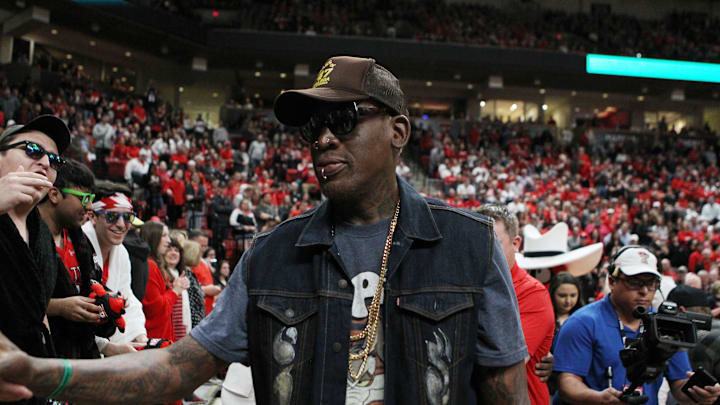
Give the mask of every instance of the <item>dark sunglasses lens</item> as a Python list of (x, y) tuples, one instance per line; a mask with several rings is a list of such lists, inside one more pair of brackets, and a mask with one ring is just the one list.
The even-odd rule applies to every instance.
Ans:
[(35, 143), (27, 143), (25, 148), (26, 154), (30, 157), (34, 159), (40, 159), (47, 154), (49, 161), (51, 167), (55, 169), (60, 167), (65, 164), (65, 160), (58, 155), (48, 152), (43, 148), (39, 145)]
[(122, 213), (105, 211), (105, 217), (108, 223), (117, 223), (121, 216), (125, 225), (130, 225), (131, 222), (135, 217), (134, 213), (126, 212)]
[(313, 136), (312, 119), (308, 123), (301, 127), (300, 128), (300, 138), (303, 142), (307, 144), (311, 144), (312, 143), (314, 138)]
[(59, 156), (54, 154), (48, 153), (48, 156), (50, 164), (54, 169), (58, 169), (60, 167), (65, 164), (65, 159)]
[(355, 114), (354, 106), (349, 106), (334, 111), (329, 114), (327, 119), (328, 127), (334, 135), (339, 136), (350, 134), (354, 128), (357, 122), (357, 118)]
[(35, 143), (28, 143), (25, 150), (27, 155), (32, 158), (34, 159), (38, 159), (43, 158), (41, 157), (45, 155), (45, 150), (37, 144)]

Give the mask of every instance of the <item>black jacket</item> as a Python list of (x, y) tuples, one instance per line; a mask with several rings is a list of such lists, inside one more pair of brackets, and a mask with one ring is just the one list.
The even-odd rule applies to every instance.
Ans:
[[(42, 220), (37, 209), (33, 209), (26, 220), (29, 236), (29, 244), (25, 243), (11, 218), (6, 214), (0, 215), (0, 276), (2, 280), (0, 286), (0, 331), (22, 350), (31, 355), (41, 357), (54, 357), (55, 354), (51, 337), (43, 322), (47, 307), (56, 283), (58, 269), (57, 264), (58, 258), (50, 231)], [(15, 402), (19, 404), (40, 404), (45, 402), (37, 397), (30, 400)]]
[[(57, 316), (49, 316), (49, 321), (57, 356), (68, 358), (84, 359), (99, 358), (99, 354), (95, 341), (95, 334), (99, 334), (95, 324), (83, 322), (76, 322)], [(58, 268), (56, 285), (53, 294), (53, 298), (64, 298), (79, 295), (88, 297), (91, 291), (90, 283), (94, 280), (101, 280), (101, 275), (97, 273), (93, 258), (93, 249), (89, 241), (80, 228), (75, 229), (68, 229), (68, 236), (73, 246), (80, 270), (81, 284), (79, 293), (62, 261), (58, 256)]]
[(148, 259), (150, 251), (149, 245), (142, 239), (137, 231), (131, 230), (126, 236), (123, 243), (129, 254), (131, 265), (131, 289), (138, 300), (142, 301), (144, 297), (149, 275)]

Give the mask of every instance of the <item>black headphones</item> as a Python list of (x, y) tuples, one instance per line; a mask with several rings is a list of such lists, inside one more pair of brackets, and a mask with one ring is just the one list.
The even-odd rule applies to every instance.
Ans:
[(628, 245), (623, 247), (615, 253), (611, 259), (611, 262), (608, 267), (608, 273), (614, 278), (618, 276), (621, 268), (615, 266), (615, 262), (620, 255), (624, 252), (631, 249), (643, 249), (650, 250), (646, 247), (641, 245)]

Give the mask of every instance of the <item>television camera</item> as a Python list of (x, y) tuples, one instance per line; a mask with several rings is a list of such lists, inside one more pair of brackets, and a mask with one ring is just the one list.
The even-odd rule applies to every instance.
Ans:
[(642, 306), (634, 307), (633, 316), (642, 320), (643, 330), (636, 339), (626, 339), (625, 348), (619, 352), (622, 363), (626, 370), (626, 376), (631, 385), (623, 391), (621, 398), (624, 402), (632, 404), (642, 404), (648, 401), (648, 397), (636, 391), (642, 384), (656, 380), (664, 371), (670, 358), (679, 350), (687, 350), (693, 348), (697, 342), (697, 329), (710, 330), (712, 319), (710, 315), (691, 312), (679, 312), (677, 303), (666, 301), (661, 304), (657, 312), (651, 313)]

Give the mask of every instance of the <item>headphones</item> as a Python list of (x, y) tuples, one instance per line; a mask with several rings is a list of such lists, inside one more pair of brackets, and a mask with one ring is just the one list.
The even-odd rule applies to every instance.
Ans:
[(611, 262), (608, 267), (608, 274), (614, 278), (619, 277), (620, 268), (615, 266), (615, 262), (620, 255), (624, 252), (631, 249), (643, 249), (650, 250), (646, 247), (641, 245), (628, 245), (623, 247), (615, 253), (611, 259)]

